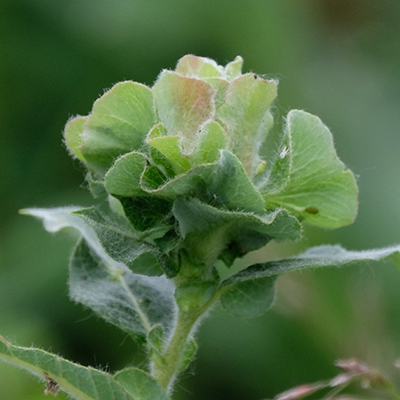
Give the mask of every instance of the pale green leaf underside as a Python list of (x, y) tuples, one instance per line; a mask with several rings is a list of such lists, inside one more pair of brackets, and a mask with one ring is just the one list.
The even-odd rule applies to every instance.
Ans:
[(180, 59), (176, 68), (175, 72), (186, 77), (200, 79), (211, 85), (217, 92), (215, 99), (215, 103), (216, 107), (220, 106), (225, 100), (225, 96), (230, 82), (241, 75), (241, 69), (243, 61), (240, 56), (236, 57), (235, 60), (223, 67), (218, 65), (215, 61), (207, 58), (190, 55), (186, 55)]
[(94, 229), (88, 224), (87, 224), (83, 218), (73, 213), (76, 212), (80, 212), (83, 208), (75, 207), (60, 207), (58, 208), (47, 209), (35, 208), (25, 209), (20, 211), (21, 213), (33, 216), (42, 219), (45, 229), (50, 232), (56, 232), (64, 228), (69, 227), (77, 229), (86, 241), (92, 250), (106, 263), (116, 269), (123, 268), (124, 264), (116, 261), (105, 251)]
[[(358, 190), (355, 178), (351, 171), (347, 170), (336, 154), (331, 133), (318, 117), (299, 110), (291, 110), (287, 118), (287, 131), (290, 143), (286, 149), (281, 149), (280, 157), (291, 159), (289, 175), (285, 185), (277, 192), (264, 194), (267, 208), (284, 207), (298, 215), (308, 223), (322, 227), (337, 228), (352, 223), (357, 213), (357, 200)], [(271, 179), (275, 178), (271, 174)]]
[(116, 373), (114, 376), (115, 380), (132, 396), (134, 400), (170, 400), (170, 399), (165, 392), (161, 386), (149, 375), (145, 372), (139, 369), (135, 368), (129, 368)]
[(26, 370), (36, 376), (45, 382), (45, 372), (54, 380), (59, 384), (60, 388), (75, 399), (84, 400), (138, 400), (129, 395), (114, 379), (111, 375), (96, 369), (84, 367), (73, 363), (60, 357), (39, 349), (31, 348), (26, 348), (13, 345), (0, 336), (0, 359), (6, 362)]
[[(43, 209), (34, 209), (22, 210), (27, 214), (42, 218), (45, 228), (51, 232), (55, 232), (65, 227), (72, 227), (79, 230), (85, 240), (76, 249), (71, 259), (70, 272), (70, 294), (73, 299), (91, 308), (105, 319), (133, 335), (145, 336), (152, 326), (161, 323), (168, 332), (176, 307), (173, 295), (173, 288), (170, 282), (164, 277), (148, 277), (132, 273), (123, 262), (117, 261), (109, 255), (103, 247), (96, 233), (106, 228), (100, 225), (105, 223), (87, 209), (67, 208)], [(145, 254), (148, 250), (145, 244), (141, 244), (142, 248), (137, 248), (138, 255)], [(125, 254), (119, 254), (128, 264), (129, 252), (135, 249), (125, 249)], [(110, 228), (111, 232), (101, 233), (109, 237), (117, 233)], [(85, 222), (84, 218), (95, 226), (96, 231)], [(81, 212), (81, 216), (76, 215), (72, 212)], [(122, 240), (120, 244), (124, 248)]]
[(188, 77), (201, 79), (214, 78), (219, 78), (224, 80), (231, 81), (240, 76), (243, 60), (240, 56), (238, 56), (224, 67), (219, 65), (213, 60), (208, 58), (191, 55), (186, 55), (179, 60), (175, 71), (179, 74)]
[(280, 275), (289, 271), (309, 268), (326, 267), (338, 267), (345, 266), (359, 262), (371, 261), (390, 260), (400, 266), (400, 246), (387, 248), (363, 251), (348, 251), (337, 245), (333, 246), (325, 245), (312, 248), (301, 254), (288, 259), (257, 264), (251, 266), (234, 275), (223, 282), (220, 287), (222, 294), (220, 300), (224, 309), (233, 314), (238, 316), (251, 317), (257, 316), (267, 311), (273, 302), (274, 284), (275, 279)]
[(394, 262), (400, 267), (400, 246), (396, 246), (379, 249), (374, 249), (362, 251), (350, 251), (346, 250), (339, 245), (323, 245), (308, 249), (307, 251), (291, 258), (252, 265), (222, 282), (222, 286), (232, 285), (236, 282), (252, 281), (261, 278), (274, 276), (295, 270), (299, 270), (308, 268), (331, 267), (339, 267), (351, 265), (355, 263), (362, 262), (388, 260)]
[(151, 276), (163, 274), (157, 259), (158, 253), (155, 247), (148, 243), (138, 240), (138, 232), (134, 231), (128, 220), (123, 216), (113, 213), (108, 216), (95, 207), (91, 207), (78, 210), (73, 213), (81, 218), (93, 229), (103, 248), (112, 259), (118, 262), (122, 262), (127, 266), (135, 273)]
[(222, 76), (224, 69), (223, 67), (218, 65), (214, 60), (207, 58), (203, 57), (199, 57), (192, 55), (186, 55), (180, 59), (178, 63), (175, 71), (179, 74), (186, 77), (202, 79), (203, 78), (207, 78), (214, 77), (218, 78)]
[(83, 240), (77, 246), (71, 258), (70, 265), (70, 277), (69, 282), (71, 298), (89, 307), (106, 320), (139, 339), (144, 340), (150, 330), (156, 325), (161, 325), (165, 332), (169, 332), (172, 326), (176, 309), (176, 304), (173, 296), (174, 288), (171, 282), (165, 277), (151, 277), (135, 274), (125, 267), (118, 270), (112, 269), (91, 250)]

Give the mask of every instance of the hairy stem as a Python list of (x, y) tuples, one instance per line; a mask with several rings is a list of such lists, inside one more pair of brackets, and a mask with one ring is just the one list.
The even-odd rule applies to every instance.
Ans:
[(181, 360), (182, 353), (192, 330), (198, 320), (212, 305), (216, 301), (220, 294), (216, 291), (208, 302), (202, 306), (202, 307), (187, 313), (179, 311), (177, 323), (171, 340), (166, 350), (163, 355), (166, 364), (160, 365), (155, 364), (152, 373), (153, 376), (159, 383), (163, 387), (169, 392), (171, 391), (173, 383), (176, 377), (178, 367)]
[(166, 365), (162, 366), (155, 365), (153, 373), (154, 378), (166, 389), (170, 389), (175, 377), (178, 366), (183, 349), (193, 327), (199, 316), (195, 314), (188, 314), (179, 312), (178, 319), (174, 334), (164, 355)]

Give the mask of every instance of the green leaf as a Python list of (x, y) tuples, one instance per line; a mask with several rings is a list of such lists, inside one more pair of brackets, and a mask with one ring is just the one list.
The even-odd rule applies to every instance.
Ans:
[(215, 77), (211, 77), (207, 78), (202, 78), (205, 82), (212, 86), (216, 91), (216, 95), (214, 101), (216, 109), (224, 103), (227, 91), (229, 87), (229, 83), (227, 80)]
[(352, 265), (359, 262), (378, 261), (391, 261), (400, 267), (400, 246), (396, 246), (378, 249), (374, 249), (362, 251), (350, 251), (346, 250), (339, 245), (323, 245), (321, 246), (313, 247), (302, 253), (293, 257), (276, 261), (256, 264), (250, 266), (229, 278), (221, 283), (221, 287), (231, 285), (240, 282), (251, 281), (267, 277), (271, 277), (295, 270), (300, 270), (308, 268), (331, 267), (339, 267)]
[(215, 199), (221, 206), (230, 210), (240, 210), (262, 214), (265, 212), (265, 207), (261, 196), (255, 188), (250, 180), (238, 158), (230, 152), (222, 150), (220, 160), (216, 166), (210, 179), (207, 186), (208, 190), (213, 194)]
[(220, 298), (221, 304), (225, 310), (234, 315), (242, 317), (256, 317), (261, 315), (267, 311), (273, 304), (275, 292), (275, 284), (276, 276), (259, 278), (251, 280), (237, 281), (229, 286), (229, 288), (224, 292)]
[(305, 253), (286, 259), (257, 264), (250, 266), (222, 282), (219, 289), (222, 293), (220, 300), (223, 307), (229, 312), (235, 315), (242, 316), (258, 316), (265, 312), (272, 305), (274, 296), (274, 282), (278, 276), (289, 271), (309, 268), (328, 267), (336, 267), (347, 266), (358, 262), (388, 260), (393, 261), (400, 267), (400, 246), (362, 251), (348, 251), (337, 245), (334, 246), (324, 245), (308, 249)]
[(182, 154), (180, 144), (181, 140), (180, 136), (168, 136), (166, 131), (162, 124), (157, 124), (150, 132), (147, 139), (147, 143), (151, 146), (156, 149), (166, 157), (172, 164), (175, 174), (182, 173), (190, 168), (190, 164), (185, 156)]
[(114, 196), (139, 196), (145, 194), (140, 185), (141, 177), (147, 165), (146, 158), (143, 154), (136, 152), (131, 152), (119, 157), (105, 175), (104, 182), (107, 192)]
[(166, 335), (171, 331), (176, 309), (176, 304), (173, 296), (174, 288), (171, 282), (164, 277), (150, 277), (134, 274), (122, 264), (107, 264), (89, 248), (85, 241), (81, 241), (77, 246), (71, 258), (70, 265), (70, 277), (69, 282), (71, 299), (89, 307), (107, 321), (129, 333), (138, 340), (144, 341), (151, 330), (155, 325), (161, 325)]
[(197, 147), (192, 155), (188, 157), (188, 161), (192, 167), (203, 164), (210, 163), (214, 163), (219, 160), (220, 154), (220, 150), (227, 148), (228, 139), (226, 134), (222, 127), (216, 122), (213, 121), (206, 124), (202, 127)]
[(114, 376), (115, 380), (131, 395), (134, 400), (170, 400), (163, 388), (149, 375), (145, 372), (139, 369), (135, 368), (129, 368), (118, 372)]
[(72, 214), (80, 217), (93, 229), (101, 245), (106, 252), (113, 260), (123, 263), (130, 268), (133, 272), (150, 276), (157, 276), (162, 274), (162, 270), (158, 260), (158, 253), (156, 248), (148, 243), (138, 240), (138, 233), (133, 230), (131, 226), (125, 218), (113, 213), (109, 215), (102, 213), (95, 207), (90, 207), (73, 212)]
[(158, 326), (153, 327), (151, 331), (149, 332), (147, 341), (149, 346), (150, 347), (160, 352), (162, 351), (163, 343), (164, 345), (163, 336), (163, 331), (161, 326), (157, 325)]
[(173, 178), (176, 175), (173, 164), (159, 151), (156, 149), (152, 147), (150, 147), (150, 155), (153, 162), (161, 169), (165, 176), (169, 178)]
[(287, 184), (290, 178), (290, 171), (292, 160), (292, 142), (287, 128), (284, 132), (278, 145), (270, 143), (268, 143), (270, 149), (268, 149), (270, 154), (266, 155), (268, 161), (263, 164), (262, 163), (257, 167), (262, 169), (255, 177), (253, 180), (254, 186), (258, 189), (260, 193), (270, 195), (281, 192)]
[(114, 213), (111, 216), (101, 212), (94, 207), (85, 209), (74, 207), (60, 207), (62, 208), (44, 209), (31, 209), (21, 210), (21, 213), (31, 215), (43, 219), (43, 223), (46, 230), (50, 232), (55, 232), (66, 227), (71, 227), (77, 229), (81, 234), (88, 244), (105, 263), (112, 265), (119, 265), (123, 263), (137, 273), (144, 273), (150, 275), (158, 275), (161, 273), (160, 266), (155, 258), (158, 254), (157, 249), (148, 243), (139, 240), (138, 233), (133, 230), (126, 218)]
[(221, 77), (224, 68), (219, 66), (214, 60), (208, 58), (191, 55), (186, 55), (180, 59), (178, 63), (175, 71), (179, 74), (186, 77), (195, 78), (199, 79), (213, 77)]
[(80, 160), (84, 162), (86, 161), (84, 157), (81, 152), (80, 147), (82, 144), (82, 140), (81, 135), (83, 131), (87, 118), (86, 117), (79, 116), (69, 120), (66, 125), (64, 131), (64, 136), (65, 142), (72, 154)]
[(116, 382), (112, 376), (102, 371), (90, 367), (88, 368), (75, 364), (60, 357), (39, 349), (31, 348), (26, 348), (13, 345), (0, 336), (0, 359), (15, 366), (19, 367), (27, 371), (45, 381), (50, 378), (58, 384), (60, 389), (69, 394), (72, 398), (80, 400), (133, 400), (133, 397), (124, 390), (122, 385)]
[(277, 85), (275, 81), (267, 81), (252, 74), (246, 74), (241, 76), (232, 82), (227, 92), (225, 103), (217, 109), (216, 120), (221, 122), (227, 133), (230, 140), (230, 149), (239, 159), (242, 163), (247, 173), (253, 177), (256, 168), (260, 161), (258, 156), (259, 148), (271, 126), (272, 117), (269, 111), (269, 107), (275, 98), (277, 93)]
[[(354, 221), (357, 213), (357, 199), (358, 191), (356, 182), (353, 174), (350, 170), (346, 170), (344, 165), (337, 156), (334, 148), (332, 136), (328, 128), (323, 124), (319, 118), (302, 111), (291, 110), (287, 118), (287, 131), (290, 145), (282, 149), (281, 157), (290, 159), (289, 179), (285, 180), (286, 184), (274, 188), (272, 193), (267, 192), (272, 188), (267, 185), (265, 189), (260, 189), (264, 194), (267, 208), (284, 207), (296, 214), (310, 224), (322, 227), (335, 228), (350, 224)], [(272, 172), (270, 180), (277, 179)], [(277, 180), (282, 182), (281, 177)], [(278, 172), (281, 167), (277, 167)]]
[(225, 70), (226, 75), (228, 80), (232, 81), (238, 78), (241, 74), (242, 67), (243, 61), (242, 57), (238, 56), (236, 56), (234, 60), (226, 65)]
[(216, 93), (215, 89), (210, 85), (203, 81), (195, 79), (183, 77), (173, 72), (167, 71), (163, 71), (153, 88), (153, 92), (156, 103), (158, 114), (169, 135), (174, 136), (180, 136), (182, 149), (184, 154), (191, 154), (196, 145), (199, 128), (209, 119), (213, 117), (215, 112), (214, 101)]
[(93, 109), (87, 121), (81, 137), (83, 144), (81, 151), (91, 169), (100, 175), (104, 174), (118, 156), (128, 152), (137, 151), (143, 148), (146, 136), (156, 122), (156, 117), (152, 92), (149, 88), (136, 82), (126, 81), (117, 84), (94, 103)]
[(264, 201), (249, 179), (237, 157), (227, 150), (221, 150), (220, 160), (216, 163), (203, 165), (193, 168), (186, 173), (178, 176), (168, 181), (157, 188), (153, 188), (147, 187), (143, 182), (143, 186), (146, 191), (155, 195), (174, 199), (180, 196), (189, 194), (194, 197), (197, 197), (205, 202), (209, 202), (219, 207), (231, 210), (244, 210), (250, 212), (261, 213), (265, 213)]
[(249, 252), (261, 248), (274, 238), (279, 239), (296, 238), (300, 232), (300, 225), (298, 221), (283, 210), (278, 210), (261, 216), (249, 213), (224, 211), (202, 203), (195, 199), (187, 200), (180, 198), (175, 202), (173, 212), (179, 223), (179, 229), (184, 240), (181, 244), (195, 263), (204, 263), (209, 266), (213, 266), (219, 257), (229, 266), (238, 257), (242, 257)]
[(198, 165), (217, 162), (220, 156), (220, 150), (226, 148), (228, 140), (226, 134), (222, 128), (218, 123), (212, 121), (207, 123), (199, 130), (198, 141), (196, 147), (191, 155), (183, 155), (180, 144), (182, 139), (178, 136), (168, 136), (161, 123), (155, 126), (148, 136), (147, 143), (165, 156), (171, 164), (175, 174), (183, 173), (193, 167)]
[(170, 201), (160, 198), (148, 196), (128, 197), (117, 196), (123, 206), (126, 216), (135, 228), (140, 231), (157, 230), (165, 231), (170, 229), (170, 222), (172, 204)]

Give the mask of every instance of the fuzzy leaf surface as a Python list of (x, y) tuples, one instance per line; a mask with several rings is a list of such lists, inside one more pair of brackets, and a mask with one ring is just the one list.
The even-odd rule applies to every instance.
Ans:
[(115, 213), (111, 216), (102, 213), (96, 208), (61, 207), (50, 209), (27, 209), (20, 212), (37, 217), (43, 220), (44, 228), (50, 232), (55, 232), (66, 227), (71, 227), (78, 230), (91, 248), (105, 263), (119, 267), (124, 264), (131, 268), (134, 272), (143, 273), (150, 275), (159, 275), (161, 271), (156, 259), (156, 249), (151, 245), (138, 240), (138, 234), (131, 227), (128, 221), (123, 217)]
[(200, 126), (213, 116), (215, 112), (214, 99), (216, 92), (212, 86), (201, 80), (183, 77), (171, 71), (163, 71), (158, 80), (153, 87), (153, 91), (158, 113), (161, 121), (166, 128), (169, 135), (181, 137), (181, 144), (184, 154), (191, 154), (195, 146), (197, 139)]
[(80, 146), (83, 145), (81, 135), (83, 131), (87, 118), (85, 117), (79, 116), (68, 121), (65, 127), (64, 134), (65, 141), (67, 146), (73, 155), (82, 161), (86, 161), (82, 153), (81, 154)]
[(141, 176), (145, 169), (146, 165), (146, 158), (143, 154), (136, 152), (131, 152), (126, 154), (125, 154), (118, 158), (113, 165), (107, 172), (105, 176), (104, 182), (107, 192), (114, 196), (136, 196), (143, 195), (144, 193), (140, 185)]
[(131, 226), (125, 218), (114, 213), (111, 216), (100, 212), (100, 210), (94, 207), (79, 210), (72, 213), (83, 219), (94, 231), (101, 245), (106, 252), (113, 260), (123, 263), (135, 273), (151, 276), (162, 274), (162, 270), (157, 258), (158, 254), (156, 248), (148, 243), (138, 240), (138, 233), (131, 228)]
[(201, 165), (190, 170), (186, 173), (182, 174), (160, 186), (148, 187), (145, 189), (149, 192), (160, 196), (174, 199), (180, 196), (189, 194), (199, 198), (204, 201), (229, 210), (243, 210), (262, 214), (265, 212), (264, 201), (261, 195), (255, 188), (244, 170), (242, 165), (238, 158), (229, 151), (222, 150), (218, 163)]
[(227, 265), (231, 265), (235, 258), (243, 256), (249, 252), (261, 248), (274, 238), (279, 239), (296, 238), (300, 232), (300, 223), (295, 218), (283, 210), (279, 210), (263, 215), (240, 212), (232, 212), (215, 208), (202, 203), (195, 199), (187, 200), (180, 198), (175, 202), (173, 212), (179, 223), (179, 229), (184, 240), (182, 244), (187, 250), (191, 257), (198, 262), (205, 260), (208, 265), (213, 265), (218, 258), (222, 259)]
[(337, 245), (332, 246), (328, 245), (324, 245), (308, 249), (308, 251), (291, 258), (252, 265), (227, 279), (220, 284), (223, 291), (220, 299), (221, 303), (225, 310), (235, 315), (248, 317), (257, 316), (267, 311), (273, 302), (274, 286), (274, 282), (279, 275), (294, 270), (298, 270), (308, 268), (347, 266), (358, 262), (388, 260), (393, 261), (400, 267), (400, 246), (396, 246), (387, 248), (361, 251), (348, 251)]
[(236, 282), (252, 281), (260, 278), (276, 276), (287, 272), (309, 268), (330, 267), (339, 267), (352, 265), (359, 262), (378, 261), (391, 261), (400, 267), (400, 246), (396, 246), (379, 249), (374, 249), (362, 251), (349, 251), (343, 248), (339, 245), (323, 245), (321, 246), (313, 247), (302, 253), (293, 257), (281, 260), (255, 264), (250, 266), (222, 282), (222, 286), (232, 285)]
[(267, 311), (272, 305), (274, 300), (276, 276), (269, 276), (252, 280), (238, 281), (230, 285), (228, 290), (223, 293), (220, 299), (221, 304), (224, 309), (231, 314), (242, 317), (256, 317), (261, 315)]
[(148, 136), (147, 143), (154, 148), (163, 154), (173, 166), (174, 170), (176, 174), (182, 173), (197, 165), (213, 163), (219, 160), (220, 154), (220, 150), (227, 147), (228, 138), (222, 127), (217, 123), (213, 121), (205, 124), (198, 133), (198, 142), (191, 155), (183, 155), (181, 148), (181, 138), (178, 136), (171, 136), (167, 135), (166, 131), (160, 127), (161, 124), (155, 126)]
[(275, 98), (277, 93), (277, 85), (275, 81), (267, 81), (252, 74), (244, 74), (232, 82), (226, 93), (225, 103), (218, 108), (216, 117), (217, 121), (221, 121), (230, 139), (230, 148), (235, 155), (239, 158), (248, 174), (252, 176), (256, 165), (259, 163), (258, 154), (259, 148), (262, 142), (265, 138), (272, 123), (272, 117), (269, 111), (269, 107)]
[(70, 265), (70, 295), (73, 300), (81, 303), (92, 309), (104, 319), (131, 334), (134, 338), (144, 341), (153, 326), (158, 324), (163, 327), (164, 332), (169, 332), (173, 324), (176, 307), (173, 295), (174, 289), (173, 284), (164, 277), (148, 277), (135, 274), (122, 265), (118, 268), (114, 265), (107, 264), (94, 253), (83, 239), (77, 246), (71, 258)]
[(92, 111), (87, 121), (82, 134), (82, 140), (83, 144), (80, 149), (90, 168), (100, 175), (104, 174), (118, 156), (135, 150), (139, 150), (143, 147), (146, 136), (156, 121), (156, 117), (152, 92), (149, 88), (144, 85), (130, 81), (125, 81), (117, 84), (102, 96), (94, 103)]
[[(331, 133), (318, 117), (299, 110), (291, 110), (287, 118), (287, 133), (289, 142), (286, 149), (282, 148), (281, 159), (287, 157), (290, 161), (289, 176), (285, 181), (284, 176), (279, 177), (278, 181), (284, 180), (284, 184), (280, 184), (270, 192), (271, 187), (259, 188), (264, 194), (267, 208), (284, 207), (298, 215), (308, 223), (320, 227), (337, 228), (352, 223), (357, 213), (357, 202), (358, 190), (354, 175), (350, 170), (346, 169), (342, 161), (337, 157)], [(277, 168), (278, 173), (282, 172), (283, 165)], [(276, 176), (271, 173), (270, 180), (275, 180)]]
[[(73, 227), (79, 230), (84, 238), (76, 248), (70, 262), (70, 294), (73, 299), (91, 308), (103, 318), (135, 336), (144, 337), (154, 324), (161, 324), (166, 332), (170, 329), (170, 325), (174, 319), (176, 305), (173, 295), (174, 289), (170, 281), (163, 277), (149, 277), (133, 273), (125, 264), (112, 258), (102, 246), (99, 237), (107, 242), (106, 238), (113, 236), (113, 231), (102, 232), (102, 221), (93, 209), (67, 208), (43, 209), (34, 209), (22, 210), (27, 214), (42, 218), (45, 228), (51, 232), (55, 232), (65, 227)], [(129, 244), (125, 249), (125, 258), (132, 255), (133, 249), (129, 249)], [(98, 233), (86, 222), (84, 218), (96, 227)], [(147, 254), (146, 248), (147, 244), (142, 244), (144, 252), (141, 254)], [(80, 217), (72, 212), (82, 213)]]
[(114, 376), (115, 380), (131, 395), (134, 400), (170, 400), (163, 388), (152, 377), (142, 370), (135, 368), (130, 368), (117, 372)]
[(60, 357), (40, 349), (20, 347), (11, 344), (0, 336), (0, 359), (15, 366), (23, 369), (45, 381), (45, 372), (52, 379), (57, 382), (61, 390), (67, 393), (73, 398), (79, 400), (135, 400), (119, 383), (117, 383), (111, 375), (102, 371), (92, 368), (85, 367), (75, 364)]

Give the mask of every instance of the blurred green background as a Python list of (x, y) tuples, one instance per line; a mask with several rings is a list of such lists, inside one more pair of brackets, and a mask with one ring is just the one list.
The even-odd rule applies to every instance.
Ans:
[[(104, 323), (90, 312), (68, 300), (67, 265), (74, 238), (69, 232), (52, 235), (45, 232), (38, 221), (18, 214), (18, 209), (31, 206), (88, 205), (92, 201), (83, 183), (83, 168), (69, 157), (62, 142), (62, 129), (69, 116), (87, 114), (96, 98), (118, 81), (130, 79), (152, 85), (162, 68), (173, 68), (180, 57), (188, 53), (211, 57), (222, 65), (240, 55), (245, 59), (244, 70), (279, 79), (279, 94), (274, 109), (278, 130), (289, 109), (300, 108), (319, 116), (332, 130), (339, 156), (357, 175), (360, 191), (359, 215), (354, 225), (334, 231), (306, 228), (305, 239), (298, 243), (274, 244), (244, 260), (242, 264), (294, 254), (309, 246), (324, 243), (340, 243), (351, 249), (387, 246), (400, 242), (400, 2), (393, 0), (250, 0), (246, 1), (228, 0), (1, 0), (0, 5), (0, 298), (0, 334), (20, 345), (41, 347), (86, 365), (99, 366), (112, 372), (130, 363), (143, 364), (143, 351), (113, 327)], [(276, 304), (270, 312), (258, 319), (238, 319), (228, 316), (216, 307), (198, 334), (200, 348), (196, 362), (177, 384), (174, 399), (243, 400), (267, 399), (294, 385), (333, 376), (336, 372), (332, 362), (339, 358), (357, 357), (380, 368), (400, 385), (400, 373), (392, 366), (395, 359), (400, 358), (400, 273), (393, 264), (365, 264), (348, 269), (293, 273), (280, 279)], [(44, 386), (26, 373), (0, 364), (0, 400), (43, 400)]]

